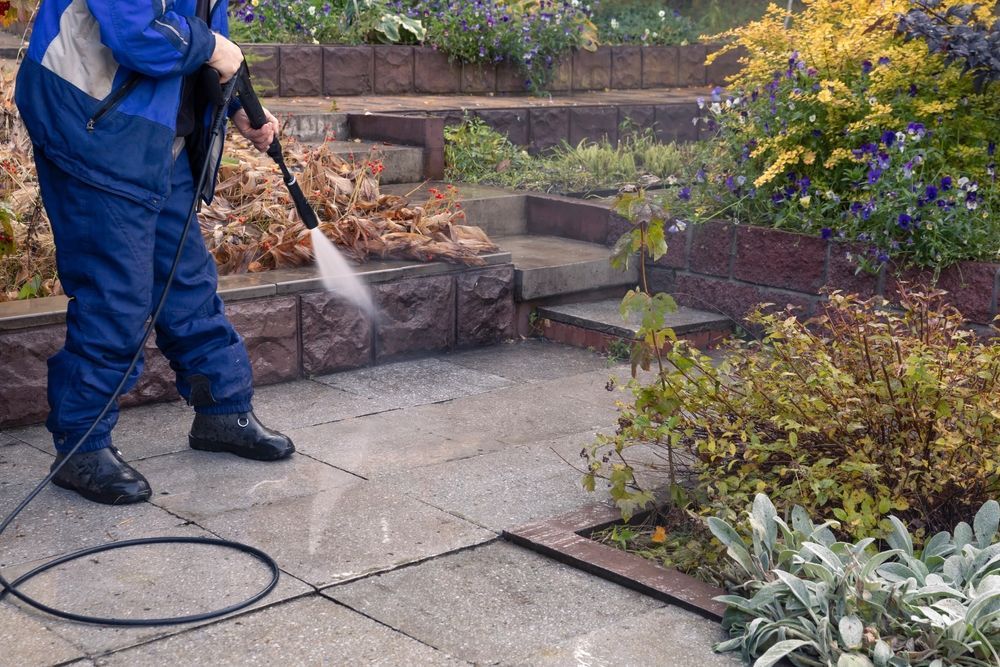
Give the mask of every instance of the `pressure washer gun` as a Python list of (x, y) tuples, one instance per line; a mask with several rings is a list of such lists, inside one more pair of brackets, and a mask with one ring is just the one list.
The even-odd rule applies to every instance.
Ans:
[[(315, 211), (310, 206), (295, 177), (288, 168), (284, 160), (282, 148), (277, 133), (266, 152), (279, 167), (282, 173), (284, 182), (292, 198), (300, 218), (308, 229), (315, 229), (319, 224)], [(253, 88), (248, 67), (245, 61), (236, 76), (236, 94), (254, 129), (259, 129), (268, 122), (262, 106)]]

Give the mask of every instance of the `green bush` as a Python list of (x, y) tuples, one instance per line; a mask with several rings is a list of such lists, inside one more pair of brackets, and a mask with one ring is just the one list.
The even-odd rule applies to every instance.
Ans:
[[(812, 515), (834, 515), (840, 523), (840, 536), (853, 541), (890, 532), (889, 514), (896, 514), (913, 526), (917, 542), (953, 525), (1000, 492), (1000, 342), (982, 340), (965, 328), (961, 314), (943, 303), (942, 292), (921, 293), (902, 290), (902, 312), (886, 309), (885, 301), (832, 293), (821, 314), (804, 324), (790, 313), (756, 313), (750, 321), (763, 330), (763, 340), (735, 344), (719, 364), (680, 341), (664, 356), (663, 367), (650, 382), (632, 382), (633, 401), (622, 406), (617, 434), (599, 439), (591, 453), (593, 475), (615, 477), (619, 482), (618, 501), (629, 512), (652, 501), (648, 489), (627, 488), (641, 464), (629, 462), (631, 447), (662, 449), (661, 460), (690, 460), (687, 495), (696, 511), (732, 519), (760, 492), (768, 492), (783, 509), (802, 504)], [(625, 460), (617, 470), (605, 463), (609, 452)]]
[(712, 532), (726, 547), (740, 581), (740, 594), (716, 598), (729, 606), (722, 622), (733, 638), (715, 647), (719, 651), (741, 651), (745, 664), (768, 667), (785, 658), (797, 666), (878, 667), (986, 667), (1000, 662), (1000, 545), (994, 544), (1000, 519), (1000, 506), (994, 499), (984, 503), (971, 526), (958, 522), (953, 531), (936, 533), (920, 551), (902, 521), (892, 516), (887, 550), (878, 550), (872, 538), (853, 543), (837, 542), (831, 529), (835, 522), (815, 525), (806, 510), (796, 505), (784, 521), (768, 498), (760, 494), (737, 529), (721, 519), (708, 519)]

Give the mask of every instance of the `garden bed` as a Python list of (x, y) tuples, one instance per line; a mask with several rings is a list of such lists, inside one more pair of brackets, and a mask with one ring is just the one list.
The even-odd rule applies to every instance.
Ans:
[[(464, 65), (450, 62), (446, 54), (429, 47), (386, 45), (361, 45), (248, 44), (243, 47), (251, 55), (254, 77), (265, 94), (287, 97), (304, 96), (327, 96), (426, 94), (522, 94), (528, 92), (523, 75), (511, 65)], [(555, 76), (548, 88), (549, 92), (566, 94), (605, 89), (622, 90), (717, 86), (740, 68), (736, 54), (726, 54), (711, 65), (705, 65), (707, 55), (717, 49), (717, 45), (694, 44), (683, 46), (603, 46), (594, 51), (576, 50), (555, 67)]]

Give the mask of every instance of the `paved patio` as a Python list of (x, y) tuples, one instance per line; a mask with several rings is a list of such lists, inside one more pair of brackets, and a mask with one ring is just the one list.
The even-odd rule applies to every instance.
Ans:
[[(57, 488), (47, 490), (0, 541), (0, 565), (7, 576), (81, 546), (140, 536), (213, 534), (259, 546), (276, 558), (284, 573), (278, 588), (253, 610), (201, 627), (110, 629), (61, 622), (4, 602), (0, 607), (0, 665), (338, 665), (361, 664), (398, 665), (734, 665), (740, 662), (710, 651), (721, 635), (718, 625), (500, 540), (502, 529), (570, 511), (596, 498), (580, 489), (579, 474), (570, 467), (596, 433), (615, 424), (614, 396), (605, 389), (609, 375), (628, 372), (594, 353), (537, 340), (376, 367), (260, 389), (254, 404), (263, 421), (292, 435), (299, 452), (289, 461), (266, 465), (187, 449), (188, 408), (181, 404), (166, 404), (124, 411), (115, 442), (155, 487), (151, 503), (117, 509), (93, 505)], [(74, 611), (113, 615), (173, 615), (218, 607), (246, 596), (265, 582), (263, 568), (240, 555), (201, 547), (150, 547), (110, 553), (51, 572), (26, 587), (28, 593)], [(52, 460), (47, 432), (40, 426), (0, 433), (0, 510), (5, 512), (43, 476)]]

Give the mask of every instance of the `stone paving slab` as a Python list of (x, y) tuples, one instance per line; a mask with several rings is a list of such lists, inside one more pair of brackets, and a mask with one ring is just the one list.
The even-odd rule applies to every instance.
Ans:
[[(268, 582), (270, 574), (265, 567), (248, 556), (219, 548), (195, 545), (153, 545), (124, 550), (107, 552), (60, 567), (25, 584), (24, 592), (66, 610), (88, 614), (130, 617), (188, 615), (233, 604), (254, 594)], [(170, 626), (124, 628), (91, 626), (52, 618), (24, 606), (17, 613), (43, 623), (55, 633), (90, 657), (182, 632), (205, 623)], [(283, 573), (275, 590), (251, 608), (260, 608), (311, 593), (314, 589), (296, 578)], [(176, 536), (211, 536), (207, 532), (192, 526), (181, 526), (159, 533)], [(47, 560), (43, 559), (11, 568), (11, 575), (16, 576)]]
[(424, 430), (421, 425), (404, 418), (402, 411), (389, 411), (383, 413), (288, 431), (298, 451), (307, 456), (366, 478), (399, 470), (412, 469), (484, 453), (504, 446), (501, 442), (459, 441)]
[(396, 489), (359, 479), (356, 487), (332, 489), (306, 497), (289, 499), (245, 510), (229, 512), (206, 519), (203, 525), (214, 533), (264, 549), (288, 572), (317, 587), (357, 578), (495, 539), (496, 534), (404, 495)]
[(0, 644), (3, 648), (0, 657), (0, 664), (21, 667), (40, 667), (70, 661), (83, 656), (84, 652), (60, 637), (47, 627), (47, 623), (27, 615), (8, 603), (2, 603), (0, 607)]
[(407, 409), (403, 417), (411, 423), (420, 424), (421, 428), (464, 444), (473, 444), (496, 449), (496, 442), (517, 445), (604, 427), (614, 422), (616, 413), (610, 396), (604, 389), (605, 380), (597, 380), (600, 376), (596, 373), (568, 377), (557, 380), (513, 387), (442, 403)]
[(254, 399), (255, 414), (269, 427), (281, 431), (335, 421), (342, 419), (380, 412), (388, 408), (384, 402), (354, 394), (311, 380), (293, 382), (256, 388)]
[(667, 664), (671, 667), (737, 667), (744, 664), (737, 654), (717, 654), (709, 649), (713, 644), (726, 638), (718, 624), (701, 618), (694, 614), (674, 607), (664, 607), (541, 649), (526, 659), (500, 663), (504, 665), (524, 667), (642, 667)]
[[(54, 460), (54, 456), (23, 443), (0, 445), (0, 496), (8, 488), (13, 486), (24, 487), (26, 493), (33, 485), (38, 483), (47, 475)], [(5, 496), (5, 501), (0, 507), (0, 514), (13, 509), (16, 498), (12, 495), (8, 500)]]
[(379, 479), (425, 502), (497, 532), (536, 520), (566, 513), (586, 504), (601, 500), (605, 496), (586, 492), (580, 483), (581, 473), (570, 466), (580, 464), (568, 455), (564, 461), (557, 452), (575, 449), (575, 455), (594, 438), (593, 432), (584, 432), (528, 446), (518, 446), (482, 455), (409, 471), (401, 471)]
[(544, 647), (662, 606), (656, 601), (506, 543), (495, 543), (357, 582), (326, 589), (323, 594), (453, 656), (479, 664), (523, 659)]
[[(182, 402), (171, 402), (121, 410), (118, 424), (113, 433), (113, 441), (129, 462), (188, 449), (187, 436), (195, 413)], [(43, 424), (8, 431), (10, 435), (45, 452), (54, 453), (51, 435)]]
[[(634, 337), (639, 330), (640, 318), (631, 312), (628, 320), (623, 319), (620, 311), (621, 299), (606, 299), (596, 302), (576, 303), (547, 306), (539, 309), (539, 316), (573, 325), (623, 337)], [(664, 326), (673, 329), (679, 336), (693, 331), (714, 330), (728, 330), (732, 325), (732, 320), (717, 314), (680, 306), (676, 311), (664, 314)]]
[(426, 358), (417, 360), (388, 364), (314, 378), (319, 382), (378, 402), (386, 407), (397, 408), (439, 402), (510, 386), (511, 380), (458, 365), (436, 358)]
[[(50, 486), (18, 517), (3, 536), (0, 551), (0, 568), (42, 558), (46, 559), (82, 548), (112, 541), (157, 535), (172, 535), (185, 521), (147, 503), (125, 506), (106, 506), (82, 501), (75, 493)], [(0, 504), (5, 514), (33, 488), (35, 484), (13, 484), (0, 489)]]
[(436, 650), (322, 597), (315, 596), (274, 607), (100, 659), (96, 663), (101, 667), (144, 665), (204, 665), (210, 667), (238, 663), (242, 665), (414, 665), (443, 666), (464, 664)]
[(285, 500), (310, 496), (325, 491), (348, 492), (361, 481), (357, 477), (304, 456), (294, 455), (286, 460), (271, 462), (257, 462), (222, 453), (211, 453), (189, 450), (185, 452), (156, 458), (137, 463), (136, 468), (146, 476), (153, 488), (152, 503), (172, 513), (199, 524), (204, 520), (227, 512), (271, 505)]
[(443, 358), (450, 363), (467, 367), (482, 372), (507, 378), (518, 383), (533, 383), (552, 380), (591, 371), (599, 371), (608, 368), (607, 358), (590, 351), (552, 343), (543, 339), (531, 339), (504, 344), (494, 347), (455, 353)]

